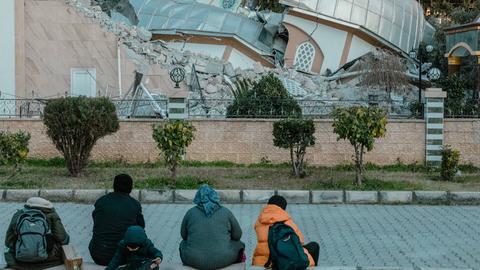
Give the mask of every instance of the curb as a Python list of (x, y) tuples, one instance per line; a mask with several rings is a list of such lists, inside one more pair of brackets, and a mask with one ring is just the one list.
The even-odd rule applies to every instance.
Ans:
[[(285, 197), (289, 203), (294, 204), (382, 204), (387, 205), (410, 204), (445, 205), (480, 205), (480, 192), (458, 192), (436, 191), (355, 191), (333, 190), (316, 190), (312, 191), (306, 190), (217, 190), (222, 201), (226, 203), (259, 204), (265, 204), (271, 196), (275, 194), (281, 195)], [(40, 196), (54, 202), (92, 203), (102, 196), (112, 191), (103, 189), (0, 189), (0, 201), (5, 202), (25, 202), (29, 197)], [(143, 203), (164, 203), (191, 204), (197, 190), (137, 190), (132, 191), (131, 196)]]

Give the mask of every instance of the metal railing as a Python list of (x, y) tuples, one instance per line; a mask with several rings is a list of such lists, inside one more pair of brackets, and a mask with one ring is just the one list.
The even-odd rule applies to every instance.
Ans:
[[(337, 108), (353, 106), (379, 106), (383, 108), (387, 111), (390, 118), (414, 118), (411, 113), (409, 108), (409, 104), (401, 102), (394, 103), (380, 102), (372, 104), (367, 101), (357, 100), (297, 100), (304, 117), (319, 119), (324, 118), (330, 118), (333, 111)], [(162, 116), (157, 113), (159, 107), (167, 113), (169, 109), (168, 99), (160, 99), (156, 100), (146, 99), (111, 99), (117, 109), (117, 113), (120, 118), (159, 118)], [(41, 117), (48, 99), (0, 99), (0, 117), (13, 117), (30, 118)], [(228, 106), (234, 103), (234, 99), (203, 99), (186, 99), (186, 107), (188, 118), (225, 118), (227, 114), (227, 110)], [(284, 110), (278, 103), (274, 105), (258, 102), (256, 104), (264, 104), (249, 110), (238, 109), (237, 112), (231, 111), (229, 117), (234, 118), (249, 118), (256, 117), (275, 118), (284, 117), (288, 114), (287, 110), (290, 106)]]

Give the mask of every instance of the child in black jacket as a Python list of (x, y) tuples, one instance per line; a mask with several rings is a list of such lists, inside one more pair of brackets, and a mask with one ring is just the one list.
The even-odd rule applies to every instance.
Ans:
[(132, 226), (127, 229), (124, 239), (119, 243), (117, 251), (109, 264), (105, 270), (115, 270), (119, 269), (130, 270), (143, 270), (158, 269), (163, 257), (161, 251), (155, 248), (152, 242), (148, 239), (144, 229), (139, 226)]

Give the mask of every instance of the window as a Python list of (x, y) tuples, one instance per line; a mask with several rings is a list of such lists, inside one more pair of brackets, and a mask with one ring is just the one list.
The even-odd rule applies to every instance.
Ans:
[(315, 56), (315, 49), (313, 45), (309, 42), (305, 42), (299, 45), (298, 47), (295, 56), (295, 58), (294, 65), (296, 69), (301, 71), (310, 72), (312, 67)]
[(71, 96), (79, 96), (96, 97), (96, 70), (93, 68), (88, 69), (80, 68), (71, 68)]

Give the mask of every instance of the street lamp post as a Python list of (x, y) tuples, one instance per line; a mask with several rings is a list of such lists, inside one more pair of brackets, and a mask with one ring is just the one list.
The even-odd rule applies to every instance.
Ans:
[[(416, 49), (412, 49), (409, 53), (409, 55), (411, 58), (419, 63), (418, 74), (418, 87), (419, 91), (418, 96), (418, 104), (422, 104), (422, 75), (424, 71), (428, 72), (427, 75), (430, 79), (435, 80), (439, 79), (440, 75), (440, 70), (437, 68), (432, 68), (430, 63), (426, 66), (426, 70), (423, 70), (424, 60), (423, 50), (420, 47)], [(425, 49), (427, 53), (431, 53), (434, 49), (432, 45), (426, 45)], [(423, 113), (423, 107), (422, 105), (422, 110), (420, 113)]]

